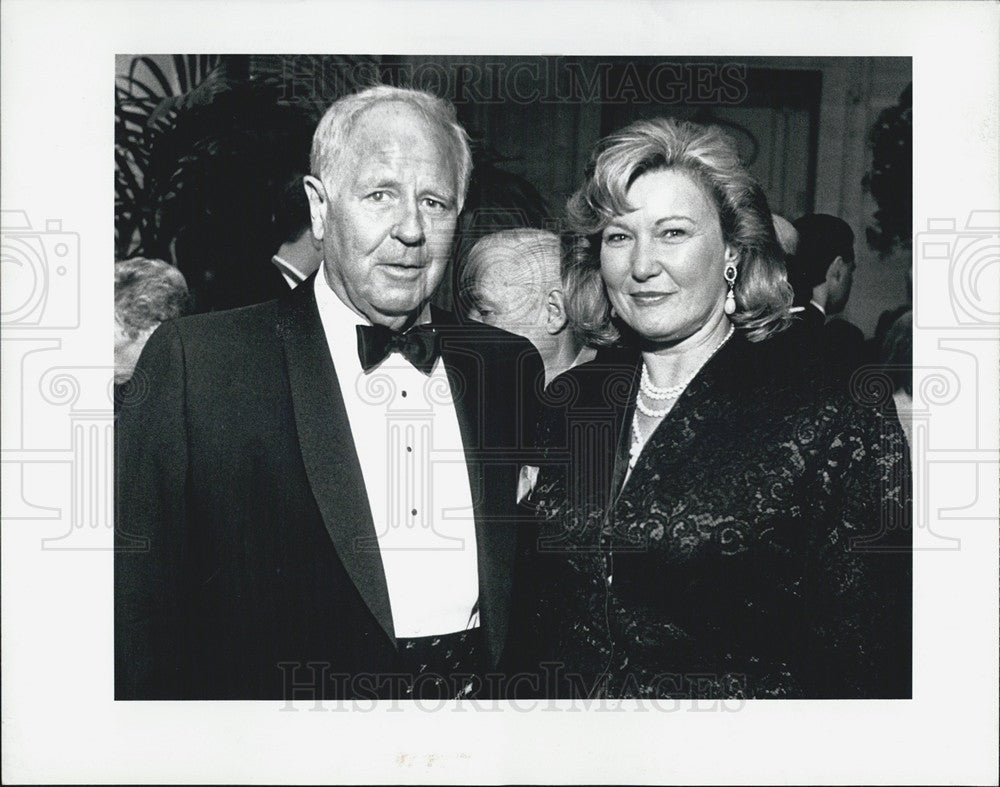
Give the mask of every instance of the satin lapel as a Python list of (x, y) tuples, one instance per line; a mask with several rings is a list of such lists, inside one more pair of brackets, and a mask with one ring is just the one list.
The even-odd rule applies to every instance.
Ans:
[(387, 586), (362, 472), (336, 373), (329, 352), (315, 300), (312, 276), (284, 299), (278, 330), (283, 340), (299, 443), (308, 479), (326, 527), (339, 557), (365, 603), (394, 644), (395, 638)]
[[(511, 381), (488, 380), (482, 353), (477, 352), (474, 341), (469, 342), (469, 336), (476, 336), (479, 332), (456, 324), (435, 310), (434, 322), (441, 326), (441, 354), (451, 384), (457, 420), (462, 438), (474, 508), (480, 599), (480, 616), (493, 666), (499, 660), (506, 638), (510, 604), (510, 581), (516, 549), (515, 525), (507, 521), (497, 521), (503, 490), (490, 483), (491, 472), (500, 470), (497, 464), (488, 464), (490, 449), (499, 448), (499, 442), (493, 432), (504, 425), (491, 421), (491, 413), (485, 408), (491, 404), (486, 393), (492, 383), (508, 393), (512, 391)], [(512, 484), (509, 494), (513, 497), (515, 492)]]

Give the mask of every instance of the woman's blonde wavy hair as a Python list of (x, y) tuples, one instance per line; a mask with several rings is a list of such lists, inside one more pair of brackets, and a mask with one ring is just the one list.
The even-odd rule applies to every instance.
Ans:
[(740, 161), (733, 141), (718, 128), (664, 118), (639, 121), (599, 141), (591, 157), (586, 181), (567, 203), (567, 226), (577, 237), (564, 258), (564, 284), (574, 331), (590, 345), (607, 346), (619, 341), (621, 332), (613, 320), (600, 272), (600, 235), (613, 218), (635, 210), (625, 198), (629, 188), (642, 174), (662, 170), (677, 170), (689, 174), (704, 188), (718, 210), (724, 241), (738, 253), (738, 276), (734, 289), (737, 311), (728, 318), (752, 341), (761, 341), (789, 325), (793, 291), (787, 280), (783, 254), (776, 237), (771, 214), (762, 188)]

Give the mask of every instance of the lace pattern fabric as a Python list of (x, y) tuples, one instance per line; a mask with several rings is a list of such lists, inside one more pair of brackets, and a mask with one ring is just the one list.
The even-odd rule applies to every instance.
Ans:
[(906, 445), (890, 400), (862, 405), (847, 387), (775, 340), (753, 345), (735, 336), (702, 370), (647, 441), (622, 489), (614, 489), (613, 476), (619, 476), (635, 394), (609, 396), (608, 376), (635, 381), (637, 367), (579, 367), (564, 384), (541, 421), (542, 438), (549, 452), (531, 499), (542, 521), (532, 574), (538, 601), (532, 615), (541, 658), (559, 662), (569, 679), (555, 689), (560, 696), (671, 697), (901, 697), (910, 693), (910, 478)]

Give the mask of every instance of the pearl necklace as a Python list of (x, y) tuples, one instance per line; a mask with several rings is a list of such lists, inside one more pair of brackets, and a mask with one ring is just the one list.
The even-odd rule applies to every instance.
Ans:
[(640, 383), (640, 389), (649, 399), (658, 400), (666, 400), (678, 398), (686, 386), (687, 382), (683, 382), (677, 385), (665, 388), (656, 387), (651, 382), (647, 366), (644, 361), (642, 369)]
[[(672, 400), (678, 398), (702, 368), (734, 333), (735, 328), (732, 324), (729, 330), (697, 368), (687, 379), (678, 385), (662, 388), (653, 385), (650, 379), (647, 366), (644, 360), (640, 381), (640, 392), (636, 398), (636, 407), (642, 414), (654, 419), (662, 418), (670, 411), (670, 405), (662, 410), (655, 410), (642, 402), (642, 394), (653, 400)], [(641, 433), (637, 418), (633, 416), (632, 426), (633, 440), (630, 462), (630, 466), (633, 466), (645, 441)]]
[[(654, 386), (651, 381), (647, 364), (643, 362), (640, 384), (640, 391), (652, 400), (670, 400), (678, 398), (706, 363), (734, 333), (735, 327), (730, 325), (729, 331), (717, 344), (701, 364), (687, 379), (676, 385), (663, 388)], [(645, 415), (651, 414), (642, 409), (644, 406), (640, 404), (640, 409)]]

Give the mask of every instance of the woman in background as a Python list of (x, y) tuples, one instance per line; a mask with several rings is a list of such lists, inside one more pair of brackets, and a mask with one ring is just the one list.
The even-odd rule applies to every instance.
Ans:
[(592, 343), (621, 346), (621, 363), (590, 363), (555, 379), (540, 433), (548, 451), (531, 495), (543, 529), (531, 559), (536, 591), (532, 619), (548, 695), (563, 697), (905, 697), (910, 695), (911, 573), (908, 464), (905, 443), (892, 407), (868, 408), (782, 340), (792, 296), (763, 191), (739, 161), (733, 144), (717, 129), (663, 119), (638, 122), (597, 143), (586, 182), (568, 203), (569, 224), (582, 237), (574, 253), (570, 297), (596, 306), (578, 327)]

